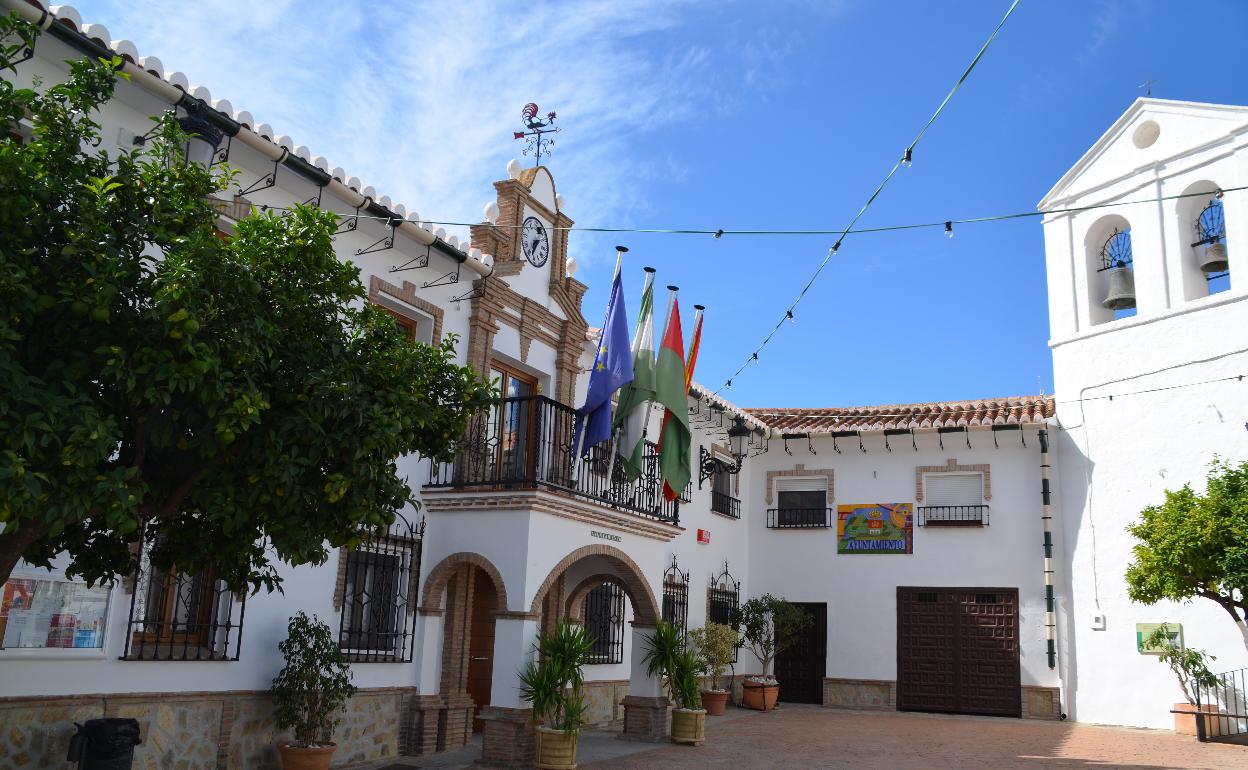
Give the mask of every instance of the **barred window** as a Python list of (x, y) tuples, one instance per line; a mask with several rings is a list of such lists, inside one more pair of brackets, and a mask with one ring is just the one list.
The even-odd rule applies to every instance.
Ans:
[(684, 631), (687, 627), (688, 601), (688, 573), (680, 570), (673, 555), (673, 561), (664, 574), (662, 605), (662, 620)]
[(612, 582), (604, 582), (587, 593), (585, 601), (585, 628), (593, 640), (593, 646), (587, 660), (591, 664), (623, 663), (623, 637), (625, 612), (624, 593), (620, 586)]
[[(719, 575), (711, 578), (708, 594), (708, 608), (707, 617), (708, 621), (723, 624), (738, 630), (737, 614), (740, 598), (740, 582), (735, 580), (729, 571), (727, 562), (725, 562), (724, 569)], [(733, 651), (733, 663), (737, 661), (737, 650), (741, 647), (741, 642)]]
[(411, 528), (403, 517), (399, 517), (386, 534), (366, 538), (356, 549), (342, 552), (340, 567), (340, 592), (338, 600), (340, 610), (339, 647), (354, 662), (407, 662), (412, 659), (414, 643), (414, 624), (412, 618), (420, 565), (421, 533)]
[(245, 596), (236, 597), (226, 584), (212, 573), (188, 574), (175, 569), (163, 570), (150, 564), (150, 543), (141, 552), (131, 600), (130, 616), (123, 660), (188, 660), (217, 661), (238, 660), (241, 644), (242, 622)]

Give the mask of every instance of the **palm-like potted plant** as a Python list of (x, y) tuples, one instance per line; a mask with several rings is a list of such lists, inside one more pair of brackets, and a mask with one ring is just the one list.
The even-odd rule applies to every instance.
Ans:
[(1145, 649), (1158, 651), (1158, 660), (1168, 666), (1175, 675), (1187, 702), (1174, 704), (1173, 709), (1175, 732), (1184, 735), (1197, 735), (1197, 715), (1204, 711), (1205, 736), (1215, 736), (1220, 734), (1220, 719), (1216, 715), (1218, 711), (1217, 704), (1203, 704), (1198, 708), (1192, 689), (1198, 687), (1210, 688), (1217, 685), (1218, 679), (1208, 667), (1208, 662), (1217, 659), (1201, 650), (1183, 647), (1177, 640), (1177, 636), (1165, 623), (1154, 630), (1144, 641)]
[(655, 631), (646, 641), (645, 661), (648, 675), (660, 677), (665, 691), (673, 706), (671, 728), (672, 742), (698, 745), (704, 742), (706, 711), (702, 708), (699, 675), (702, 669), (702, 663), (697, 653), (687, 647), (680, 629), (666, 622), (660, 622)]
[(702, 703), (708, 714), (718, 716), (724, 714), (729, 693), (729, 689), (721, 689), (719, 685), (725, 669), (733, 660), (734, 652), (740, 641), (740, 636), (736, 630), (728, 625), (709, 621), (705, 627), (691, 630), (690, 638), (697, 650), (701, 665), (701, 671), (711, 678), (710, 689), (700, 691)]
[(745, 646), (752, 652), (762, 665), (762, 676), (747, 677), (743, 683), (743, 702), (746, 707), (761, 710), (768, 710), (774, 707), (778, 697), (779, 683), (771, 674), (771, 667), (775, 656), (795, 643), (799, 635), (811, 622), (810, 616), (781, 597), (766, 594), (746, 601), (737, 614), (737, 619)]
[(332, 739), (340, 711), (357, 690), (352, 683), (352, 673), (329, 627), (314, 615), (310, 618), (301, 611), (289, 619), (287, 638), (278, 645), (286, 664), (275, 678), (270, 691), (274, 701), (277, 727), (293, 731), (294, 740), (278, 744), (284, 770), (324, 770), (330, 766), (336, 744)]
[(550, 633), (541, 635), (535, 648), (538, 659), (529, 663), (519, 674), (521, 699), (531, 704), (536, 722), (536, 768), (565, 770), (576, 767), (576, 755), (579, 732), (584, 726), (583, 668), (592, 649), (593, 640), (582, 626), (560, 621)]

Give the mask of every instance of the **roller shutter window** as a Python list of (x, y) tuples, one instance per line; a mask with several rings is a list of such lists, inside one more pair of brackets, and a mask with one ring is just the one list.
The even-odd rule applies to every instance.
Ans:
[(968, 473), (964, 474), (925, 474), (925, 495), (924, 504), (928, 506), (977, 506), (983, 504), (983, 475), (978, 473)]
[(786, 478), (777, 481), (778, 514), (777, 521), (780, 527), (790, 527), (801, 526), (825, 518), (828, 504), (827, 495), (827, 478), (822, 476), (806, 478)]

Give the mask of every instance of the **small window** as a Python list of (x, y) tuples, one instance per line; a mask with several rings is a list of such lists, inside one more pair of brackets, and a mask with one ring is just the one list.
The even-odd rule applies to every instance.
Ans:
[(925, 503), (929, 506), (974, 506), (983, 504), (983, 475), (978, 473), (966, 474), (926, 474), (925, 479)]
[(713, 512), (733, 518), (740, 519), (740, 500), (733, 494), (736, 487), (736, 475), (727, 472), (721, 468), (717, 468), (712, 475), (711, 508)]
[(123, 660), (144, 660), (224, 661), (238, 659), (240, 648), (244, 597), (237, 600), (226, 584), (211, 572), (192, 574), (173, 569), (163, 570), (151, 564), (149, 545), (143, 549), (133, 591), (128, 634)]
[(688, 590), (689, 578), (688, 573), (681, 570), (673, 557), (673, 562), (666, 571), (664, 575), (662, 605), (662, 620), (680, 629), (683, 634), (687, 626), (688, 604)]
[[(716, 577), (712, 577), (708, 591), (708, 606), (707, 621), (729, 626), (738, 630), (737, 614), (740, 601), (740, 583), (729, 573), (727, 562), (724, 571)], [(737, 663), (738, 657), (737, 650), (741, 645), (740, 641), (733, 651), (732, 661)]]
[(617, 584), (610, 582), (603, 582), (588, 593), (585, 600), (585, 629), (594, 642), (587, 660), (589, 664), (610, 664), (623, 662), (623, 636), (625, 612), (624, 592)]
[(776, 527), (825, 527), (829, 525), (827, 509), (827, 480), (823, 477), (805, 479), (783, 479), (778, 481), (777, 498), (777, 507), (774, 518)]
[(339, 647), (353, 662), (387, 662), (410, 661), (414, 638), (410, 602), (415, 592), (415, 579), (419, 572), (420, 549), (421, 541), (403, 519), (399, 518), (391, 528), (391, 534), (368, 539), (353, 550), (343, 552), (341, 611), (339, 631)]

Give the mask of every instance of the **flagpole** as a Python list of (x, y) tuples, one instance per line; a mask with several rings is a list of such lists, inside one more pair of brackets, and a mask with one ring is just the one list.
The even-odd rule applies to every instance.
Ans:
[[(619, 276), (622, 268), (622, 261), (625, 253), (628, 252), (628, 248), (623, 246), (617, 246), (617, 260), (613, 274), (612, 283), (614, 283), (615, 278)], [(605, 335), (607, 323), (604, 319), (604, 323), (599, 332), (599, 336), (595, 348), (595, 356), (594, 361), (591, 367), (596, 367), (601, 351), (602, 341)], [(584, 430), (578, 432), (577, 439), (574, 449), (574, 459), (581, 457), (581, 451), (584, 439)]]
[[(617, 432), (612, 428), (609, 450), (609, 459), (606, 479), (608, 490), (614, 493), (613, 474), (617, 445)], [(618, 276), (621, 270), (623, 256), (629, 249), (624, 246), (617, 246), (617, 261), (615, 275)]]

